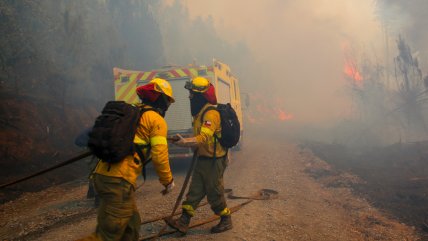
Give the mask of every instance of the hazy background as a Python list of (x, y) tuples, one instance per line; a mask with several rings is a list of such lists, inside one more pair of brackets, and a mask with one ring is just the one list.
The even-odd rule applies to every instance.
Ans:
[(315, 123), (329, 121), (348, 115), (349, 99), (343, 93), (344, 80), (342, 72), (343, 68), (343, 54), (342, 45), (347, 44), (363, 44), (378, 45), (382, 38), (379, 24), (376, 20), (372, 1), (290, 1), (272, 0), (260, 2), (236, 1), (196, 1), (188, 0), (186, 3), (192, 16), (212, 16), (216, 30), (229, 41), (243, 41), (249, 45), (255, 64), (254, 68), (262, 72), (255, 79), (248, 75), (246, 79), (241, 78), (243, 87), (251, 91), (259, 90), (267, 97), (277, 97), (285, 111), (293, 114), (295, 121)]
[[(419, 109), (408, 112), (404, 110), (414, 108), (402, 103), (401, 99), (409, 99), (409, 92), (424, 92), (425, 88), (418, 83), (413, 89), (405, 93), (399, 91), (403, 81), (400, 75), (396, 57), (400, 55), (397, 46), (400, 35), (409, 47), (409, 52), (417, 63), (422, 78), (426, 75), (428, 49), (426, 43), (428, 36), (424, 27), (427, 22), (424, 14), (428, 8), (427, 1), (375, 1), (371, 0), (357, 1), (288, 1), (272, 0), (260, 2), (234, 1), (230, 3), (226, 1), (200, 1), (186, 0), (186, 4), (192, 17), (210, 19), (220, 35), (230, 42), (241, 41), (247, 44), (254, 64), (241, 77), (243, 89), (256, 96), (254, 104), (263, 103), (264, 107), (271, 105), (290, 116), (284, 124), (275, 123), (285, 128), (302, 124), (311, 130), (309, 134), (299, 133), (309, 137), (317, 137), (318, 127), (327, 127), (319, 137), (325, 140), (355, 143), (349, 139), (361, 139), (355, 142), (366, 142), (389, 143), (397, 141), (411, 141), (425, 139), (427, 134), (425, 101), (416, 100)], [(249, 113), (256, 112), (265, 119), (264, 111), (249, 109)], [(413, 82), (420, 82), (421, 78), (416, 78)], [(407, 113), (398, 113), (397, 109), (402, 110)], [(418, 116), (415, 121), (412, 116)], [(348, 75), (359, 76), (354, 78)]]
[[(304, 156), (308, 150), (333, 166), (317, 171), (317, 164), (304, 167), (308, 174), (319, 180), (329, 180), (327, 186), (343, 188), (352, 187), (372, 197), (365, 200), (383, 210), (390, 210), (416, 230), (426, 218), (427, 209), (428, 83), (428, 0), (156, 0), (0, 0), (0, 184), (6, 183), (47, 168), (74, 156), (85, 149), (75, 146), (74, 141), (84, 128), (92, 126), (96, 117), (107, 101), (114, 99), (113, 67), (146, 71), (169, 65), (186, 66), (191, 63), (211, 66), (213, 58), (228, 64), (240, 82), (242, 100), (249, 99), (249, 106), (244, 108), (244, 136), (243, 151), (264, 151), (246, 149), (244, 141), (264, 135), (267, 140), (282, 142), (286, 140), (299, 144)], [(86, 161), (80, 161), (0, 192), (0, 204), (16, 197), (23, 191), (35, 190), (72, 180), (86, 178), (92, 170)], [(368, 184), (352, 183), (335, 178), (336, 168), (355, 174), (365, 180)], [(268, 159), (270, 153), (263, 153)]]
[[(263, 91), (278, 98), (286, 112), (292, 113), (296, 121), (313, 123), (330, 122), (339, 118), (345, 118), (352, 114), (350, 98), (345, 91), (346, 80), (343, 75), (346, 49), (352, 49), (355, 62), (364, 54), (371, 59), (375, 59), (384, 65), (395, 56), (395, 41), (399, 34), (404, 35), (411, 42), (415, 52), (418, 51), (425, 67), (427, 53), (424, 44), (427, 39), (421, 20), (425, 21), (423, 13), (428, 7), (427, 1), (375, 1), (371, 0), (355, 1), (330, 0), (322, 1), (315, 0), (295, 1), (274, 0), (262, 1), (208, 1), (186, 0), (190, 15), (194, 18), (200, 17), (211, 18), (218, 33), (229, 41), (243, 41), (248, 45), (256, 68), (263, 72), (262, 76), (241, 78), (244, 87), (250, 91), (254, 90)], [(389, 52), (388, 57), (386, 51), (388, 46)], [(389, 32), (385, 33), (385, 27)]]
[[(203, 0), (126, 0), (122, 1), (106, 0), (43, 0), (37, 1), (25, 0), (15, 1), (0, 1), (0, 91), (2, 99), (18, 101), (30, 98), (36, 106), (34, 114), (42, 114), (33, 137), (28, 137), (30, 129), (27, 122), (16, 120), (18, 113), (6, 108), (11, 102), (2, 102), (2, 129), (32, 141), (43, 132), (55, 136), (66, 131), (65, 140), (77, 134), (81, 125), (90, 125), (95, 113), (86, 110), (93, 108), (99, 111), (107, 100), (113, 99), (113, 67), (140, 70), (150, 70), (166, 65), (211, 64), (214, 57), (230, 65), (233, 74), (239, 78), (242, 92), (248, 94), (250, 105), (245, 111), (244, 127), (269, 128), (282, 134), (295, 135), (332, 142), (369, 145), (426, 140), (428, 131), (427, 124), (425, 80), (428, 66), (427, 23), (426, 13), (428, 2), (423, 0), (268, 0), (264, 1), (224, 0), (209, 1)], [(64, 130), (60, 117), (74, 127)], [(41, 108), (49, 107), (53, 116), (43, 114)], [(17, 145), (12, 139), (5, 137), (2, 143)], [(76, 107), (86, 113), (84, 117), (72, 111)]]

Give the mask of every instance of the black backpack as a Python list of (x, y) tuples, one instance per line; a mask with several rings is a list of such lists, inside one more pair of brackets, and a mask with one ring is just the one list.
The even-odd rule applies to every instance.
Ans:
[(141, 115), (146, 111), (155, 109), (142, 109), (136, 106), (127, 103), (123, 101), (108, 101), (102, 111), (101, 115), (98, 116), (92, 129), (89, 133), (88, 147), (96, 157), (108, 163), (115, 163), (119, 162), (129, 155), (133, 155), (136, 150), (139, 154), (141, 153), (135, 145), (134, 143), (134, 139)]
[(220, 115), (221, 123), (221, 138), (214, 137), (220, 142), (221, 146), (226, 148), (230, 148), (234, 146), (239, 142), (240, 136), (240, 123), (237, 116), (235, 111), (229, 103), (225, 104), (218, 104), (217, 107), (211, 106), (206, 109), (202, 114), (201, 121), (203, 121), (204, 116), (207, 111), (213, 109), (218, 111)]

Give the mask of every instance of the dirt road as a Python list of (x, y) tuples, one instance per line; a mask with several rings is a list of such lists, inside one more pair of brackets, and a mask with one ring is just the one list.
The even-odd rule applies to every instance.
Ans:
[[(254, 201), (233, 214), (233, 229), (227, 232), (213, 235), (209, 233), (209, 229), (214, 223), (195, 228), (186, 237), (169, 236), (161, 240), (418, 240), (419, 238), (414, 229), (399, 222), (388, 215), (377, 210), (364, 200), (352, 194), (345, 183), (361, 181), (357, 177), (344, 173), (332, 178), (329, 186), (312, 177), (329, 171), (329, 166), (306, 150), (280, 136), (274, 137), (260, 133), (247, 133), (243, 150), (233, 153), (231, 162), (225, 174), (225, 186), (233, 189), (235, 194), (247, 196), (262, 188), (274, 189), (280, 193), (277, 199), (261, 201)], [(92, 207), (92, 201), (85, 200), (86, 190), (86, 183), (73, 182), (69, 184), (51, 188), (42, 192), (27, 194), (16, 200), (0, 206), (0, 240), (60, 240), (64, 241), (77, 239), (86, 235), (93, 231), (95, 227), (96, 214)], [(145, 220), (169, 213), (179, 192), (177, 187), (172, 194), (165, 197), (159, 194), (162, 187), (156, 180), (149, 180), (137, 191), (139, 208), (143, 220)], [(154, 233), (162, 226), (162, 222), (142, 226), (142, 235)], [(207, 206), (198, 209), (195, 220), (211, 216), (211, 212)], [(183, 175), (174, 177), (179, 188), (183, 181)], [(243, 201), (229, 200), (229, 207)]]

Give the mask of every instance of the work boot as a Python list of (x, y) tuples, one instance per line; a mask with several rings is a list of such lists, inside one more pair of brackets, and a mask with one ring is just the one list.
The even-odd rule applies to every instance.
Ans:
[(181, 233), (184, 234), (188, 231), (191, 218), (190, 214), (189, 214), (185, 211), (184, 210), (182, 214), (178, 219), (172, 220), (174, 219), (165, 219), (166, 223), (172, 228), (175, 229)]
[(219, 223), (215, 226), (211, 228), (211, 233), (218, 233), (226, 231), (232, 229), (233, 226), (232, 225), (231, 215), (223, 215), (225, 216), (220, 216), (221, 219)]

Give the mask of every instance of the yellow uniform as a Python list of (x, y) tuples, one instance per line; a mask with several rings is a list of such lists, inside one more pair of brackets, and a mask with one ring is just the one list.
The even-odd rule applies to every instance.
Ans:
[[(156, 171), (159, 177), (159, 181), (164, 185), (166, 185), (172, 181), (172, 176), (169, 164), (167, 141), (166, 137), (167, 135), (167, 125), (163, 117), (154, 111), (146, 111), (141, 117), (137, 131), (133, 142), (139, 145), (145, 145), (150, 144), (151, 146), (150, 155)], [(106, 176), (123, 178), (124, 179), (135, 187), (137, 178), (142, 173), (142, 164), (137, 153), (132, 156), (127, 156), (123, 161), (112, 164), (100, 161), (95, 169), (95, 173)], [(143, 150), (145, 155), (147, 158), (147, 147)], [(143, 108), (152, 108), (149, 106), (144, 104)]]
[[(97, 192), (100, 198), (100, 205), (98, 210), (97, 225), (96, 232), (81, 240), (138, 240), (141, 220), (135, 201), (135, 197), (136, 181), (142, 170), (143, 165), (137, 153), (132, 156), (127, 156), (120, 162), (112, 164), (105, 162), (99, 161), (94, 172), (94, 184)], [(147, 153), (148, 147), (144, 148), (143, 150), (146, 160), (150, 155), (154, 166), (159, 177), (159, 181), (166, 187), (173, 179), (169, 164), (167, 141), (167, 125), (163, 117), (154, 111), (147, 111), (141, 116), (134, 140), (134, 143), (141, 145), (151, 144), (150, 153)], [(152, 108), (147, 105), (143, 105), (142, 108)]]
[(220, 223), (211, 229), (211, 233), (219, 233), (231, 229), (232, 225), (230, 211), (227, 206), (224, 194), (223, 174), (227, 166), (227, 150), (221, 146), (218, 139), (221, 138), (221, 117), (219, 112), (211, 106), (217, 104), (217, 99), (215, 95), (215, 88), (206, 78), (198, 76), (186, 82), (185, 89), (189, 89), (189, 96), (191, 107), (191, 113), (194, 119), (193, 124), (194, 137), (184, 138), (180, 136), (176, 144), (185, 147), (197, 147), (199, 159), (196, 163), (188, 192), (186, 196), (186, 200), (182, 203), (183, 212), (180, 218), (173, 220), (167, 219), (166, 221), (169, 226), (183, 233), (187, 233), (189, 226), (191, 217), (195, 215), (195, 210), (198, 206), (201, 200), (206, 196), (213, 212), (221, 217)]
[[(194, 118), (194, 132), (198, 148), (199, 160), (196, 165), (194, 172), (192, 176), (192, 180), (185, 200), (182, 204), (182, 208), (189, 214), (193, 216), (195, 210), (202, 199), (206, 196), (212, 210), (218, 215), (229, 214), (230, 212), (227, 206), (224, 196), (223, 174), (227, 166), (226, 151), (216, 140), (216, 159), (214, 159), (214, 132), (219, 138), (221, 131), (221, 124), (219, 111), (213, 110), (204, 111), (212, 104), (206, 104)], [(205, 112), (202, 122), (201, 117), (204, 112)]]
[[(214, 139), (214, 134), (220, 138), (221, 136), (221, 123), (220, 116), (219, 112), (215, 110), (211, 110), (205, 111), (208, 107), (214, 105), (206, 104), (194, 118), (193, 129), (198, 145), (198, 152), (199, 156), (206, 157), (214, 157), (214, 140), (216, 143), (216, 158), (222, 157), (226, 155), (225, 149), (220, 145), (219, 141)], [(204, 112), (203, 120), (201, 120), (202, 116)]]

